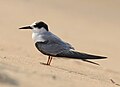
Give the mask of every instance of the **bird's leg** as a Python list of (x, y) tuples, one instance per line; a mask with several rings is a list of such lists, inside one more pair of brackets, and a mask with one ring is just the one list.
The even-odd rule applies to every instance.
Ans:
[(49, 66), (52, 60), (52, 56), (50, 56), (49, 64)]
[(52, 60), (52, 57), (50, 55), (48, 58), (47, 65), (51, 65), (50, 64)]
[(50, 57), (49, 55), (48, 58), (47, 65), (49, 65)]

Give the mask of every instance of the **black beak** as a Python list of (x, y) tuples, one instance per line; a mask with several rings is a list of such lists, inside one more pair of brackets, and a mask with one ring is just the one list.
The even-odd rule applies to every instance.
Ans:
[(34, 29), (30, 26), (26, 26), (25, 27), (21, 27), (18, 29)]

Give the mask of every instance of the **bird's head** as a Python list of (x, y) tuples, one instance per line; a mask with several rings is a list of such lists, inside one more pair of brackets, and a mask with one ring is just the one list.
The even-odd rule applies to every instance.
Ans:
[(48, 25), (45, 23), (41, 21), (37, 22), (34, 22), (33, 24), (21, 27), (18, 29), (30, 29), (34, 32), (41, 32), (50, 31), (48, 29)]

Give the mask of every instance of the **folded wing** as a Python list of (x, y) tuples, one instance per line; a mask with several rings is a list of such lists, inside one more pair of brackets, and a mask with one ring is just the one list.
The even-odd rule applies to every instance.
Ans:
[(76, 59), (80, 59), (86, 62), (92, 63), (98, 65), (100, 64), (87, 60), (88, 59), (104, 59), (108, 57), (98, 56), (84, 53), (82, 53), (75, 51), (70, 50), (68, 51), (63, 51), (55, 56), (59, 57), (63, 57)]

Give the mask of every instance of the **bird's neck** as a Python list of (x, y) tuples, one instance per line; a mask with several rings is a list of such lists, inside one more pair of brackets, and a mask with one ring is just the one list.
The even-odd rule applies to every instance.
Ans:
[(45, 30), (47, 29), (42, 28), (40, 29), (34, 29), (32, 33), (32, 38), (34, 41), (35, 42), (44, 42), (45, 40), (43, 38), (44, 34), (49, 31)]
[(38, 42), (44, 42), (45, 40), (43, 38), (43, 34), (38, 33), (34, 33), (33, 31), (32, 35), (32, 39), (33, 39), (35, 43)]

